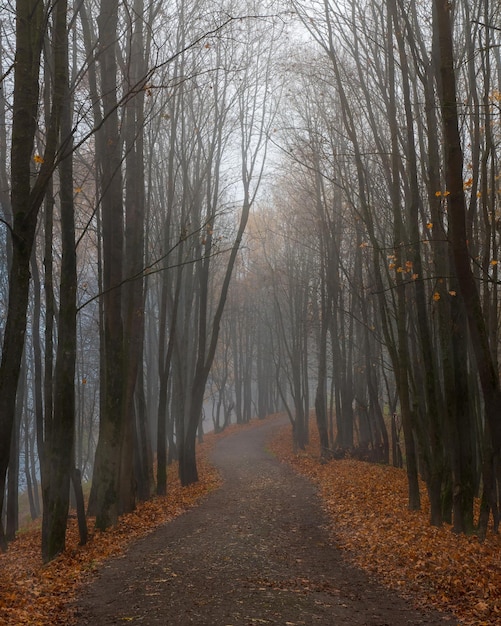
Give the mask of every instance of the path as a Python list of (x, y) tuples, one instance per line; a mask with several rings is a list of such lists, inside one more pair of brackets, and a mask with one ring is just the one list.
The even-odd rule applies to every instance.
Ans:
[(312, 485), (275, 459), (266, 449), (266, 439), (282, 422), (270, 419), (259, 426), (221, 439), (215, 447), (212, 460), (221, 470), (225, 479), (224, 486), (197, 507), (134, 544), (125, 556), (111, 561), (104, 567), (100, 576), (79, 600), (80, 625), (102, 626), (128, 623), (152, 626), (250, 626), (266, 624), (294, 626), (394, 626), (417, 625), (435, 626), (456, 624), (435, 613), (426, 614), (412, 609), (411, 604), (370, 581), (365, 574), (345, 563), (340, 552), (329, 542), (325, 518)]

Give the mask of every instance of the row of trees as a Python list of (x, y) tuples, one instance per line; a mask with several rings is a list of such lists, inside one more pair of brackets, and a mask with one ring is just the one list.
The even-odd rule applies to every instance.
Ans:
[[(499, 322), (500, 169), (498, 164), (500, 69), (498, 4), (494, 2), (448, 4), (438, 1), (425, 6), (403, 0), (322, 2), (295, 6), (296, 14), (308, 35), (280, 66), (288, 80), (278, 138), (273, 139), (279, 151), (275, 180), (264, 210), (257, 214), (248, 231), (250, 253), (239, 276), (238, 291), (247, 335), (252, 337), (257, 398), (260, 393), (259, 354), (263, 336), (276, 392), (289, 414), (296, 448), (307, 444), (309, 408), (314, 405), (324, 457), (354, 455), (367, 460), (406, 465), (410, 509), (420, 508), (419, 476), (425, 480), (428, 489), (431, 523), (452, 522), (455, 531), (470, 533), (478, 524), (480, 536), (485, 534), (491, 514), (495, 529), (499, 526), (501, 497), (500, 433)], [(474, 519), (474, 498), (481, 497), (480, 518)]]
[[(418, 3), (396, 0), (379, 3), (362, 0), (335, 2), (323, 0), (307, 6), (297, 2), (294, 9), (310, 38), (287, 65), (290, 83), (282, 146), (288, 170), (280, 179), (274, 200), (275, 214), (271, 227), (281, 231), (268, 249), (268, 268), (276, 309), (276, 352), (287, 366), (294, 406), (296, 444), (302, 446), (308, 434), (302, 416), (309, 405), (308, 368), (315, 367), (315, 409), (325, 455), (357, 452), (363, 457), (407, 466), (410, 509), (420, 507), (418, 475), (427, 482), (433, 525), (452, 520), (457, 533), (474, 530), (473, 497), (482, 494), (480, 532), (485, 533), (491, 511), (497, 528), (501, 498), (498, 268), (499, 256), (499, 38), (497, 2)], [(279, 255), (276, 242), (288, 230)], [(336, 429), (328, 422), (334, 408)]]
[[(5, 318), (0, 376), (0, 510), (6, 510), (6, 535), (0, 525), (0, 543), (13, 538), (17, 527), (17, 499), (21, 457), (33, 514), (39, 506), (35, 484), (41, 478), (43, 507), (42, 555), (48, 561), (64, 548), (71, 478), (80, 494), (80, 473), (93, 478), (88, 510), (96, 516), (96, 526), (104, 530), (135, 505), (136, 498), (166, 492), (167, 440), (178, 459), (182, 484), (197, 480), (195, 440), (229, 286), (251, 206), (254, 202), (266, 156), (266, 136), (273, 121), (277, 100), (270, 97), (271, 66), (269, 58), (279, 31), (276, 23), (250, 4), (180, 1), (166, 7), (162, 2), (83, 1), (72, 7), (63, 0), (22, 0), (2, 24), (0, 71), (2, 77), (0, 142), (4, 158), (1, 165), (3, 248)], [(154, 444), (158, 461), (157, 485), (153, 483)]]
[[(499, 200), (497, 151), (500, 58), (495, 3), (484, 0), (473, 9), (466, 0), (450, 5), (437, 0), (425, 7), (406, 0), (291, 3), (282, 14), (276, 6), (179, 0), (173, 4), (86, 0), (71, 8), (64, 1), (22, 0), (0, 29), (0, 174), (3, 340), (0, 373), (0, 477), (1, 543), (14, 537), (17, 526), (17, 490), (23, 481), (34, 516), (41, 508), (35, 483), (42, 480), (44, 560), (63, 550), (71, 480), (80, 494), (80, 474), (92, 483), (89, 506), (99, 528), (108, 528), (139, 499), (167, 492), (166, 464), (176, 456), (183, 485), (198, 480), (194, 446), (210, 392), (215, 430), (225, 427), (233, 412), (240, 423), (285, 408), (291, 420), (295, 447), (307, 445), (309, 408), (314, 406), (324, 457), (351, 455), (407, 467), (410, 508), (420, 507), (418, 476), (425, 478), (430, 497), (432, 524), (452, 519), (456, 532), (472, 531), (474, 496), (482, 495), (481, 532), (485, 532), (491, 511), (497, 525), (500, 505), (498, 327)], [(271, 146), (275, 164), (257, 211), (251, 216)]]

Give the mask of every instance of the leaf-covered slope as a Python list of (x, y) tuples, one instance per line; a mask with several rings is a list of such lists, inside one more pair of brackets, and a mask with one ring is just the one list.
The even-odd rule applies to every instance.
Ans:
[(219, 484), (219, 476), (206, 460), (210, 444), (199, 447), (199, 458), (201, 481), (187, 488), (182, 488), (177, 477), (177, 467), (169, 467), (168, 494), (164, 497), (156, 497), (147, 502), (141, 503), (133, 513), (123, 516), (117, 526), (105, 532), (92, 532), (87, 545), (80, 548), (76, 519), (70, 520), (67, 536), (67, 547), (65, 552), (46, 566), (42, 565), (40, 549), (41, 539), (39, 527), (34, 526), (24, 532), (10, 545), (7, 553), (0, 555), (0, 625), (5, 626), (50, 626), (72, 623), (70, 604), (81, 584), (91, 577), (101, 563), (112, 556), (119, 555), (136, 539), (150, 532), (160, 525), (169, 521), (193, 505)]
[(392, 467), (351, 460), (332, 461), (328, 463), (320, 463), (319, 446), (316, 428), (312, 423), (311, 432), (311, 443), (306, 452), (296, 455), (291, 452), (291, 439), (285, 430), (272, 444), (272, 450), (280, 458), (287, 461), (299, 472), (308, 476), (318, 484), (320, 494), (331, 519), (333, 539), (357, 565), (374, 574), (378, 580), (412, 599), (417, 604), (453, 612), (463, 623), (477, 626), (501, 624), (501, 537), (490, 532), (483, 544), (474, 536), (455, 535), (447, 524), (440, 528), (430, 526), (426, 490), (422, 484), (422, 511), (407, 510), (407, 484), (405, 472)]

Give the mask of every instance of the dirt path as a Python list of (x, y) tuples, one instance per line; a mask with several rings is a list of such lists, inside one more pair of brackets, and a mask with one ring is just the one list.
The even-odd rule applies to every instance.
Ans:
[(435, 613), (424, 613), (414, 610), (410, 603), (370, 581), (364, 573), (346, 564), (325, 530), (326, 520), (312, 485), (275, 459), (266, 449), (266, 440), (282, 421), (270, 420), (255, 428), (236, 433), (219, 441), (213, 453), (213, 461), (221, 470), (225, 478), (224, 486), (199, 506), (134, 544), (125, 556), (111, 561), (104, 567), (100, 576), (78, 601), (79, 625), (101, 626), (125, 623), (168, 626), (242, 626), (264, 624), (342, 626), (387, 626), (456, 624)]

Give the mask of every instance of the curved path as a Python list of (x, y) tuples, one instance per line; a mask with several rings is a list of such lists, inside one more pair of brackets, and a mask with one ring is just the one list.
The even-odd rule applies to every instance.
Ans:
[(289, 626), (360, 626), (451, 625), (458, 622), (435, 613), (423, 613), (412, 608), (411, 604), (377, 585), (362, 572), (345, 563), (340, 552), (329, 540), (325, 517), (313, 485), (276, 460), (266, 449), (266, 440), (284, 421), (271, 419), (257, 426), (221, 439), (214, 449), (212, 460), (221, 470), (225, 479), (224, 485), (198, 506), (134, 544), (125, 556), (108, 562), (95, 582), (87, 588), (78, 603), (79, 625), (105, 626), (111, 624), (131, 624), (171, 626), (240, 626), (270, 624)]

